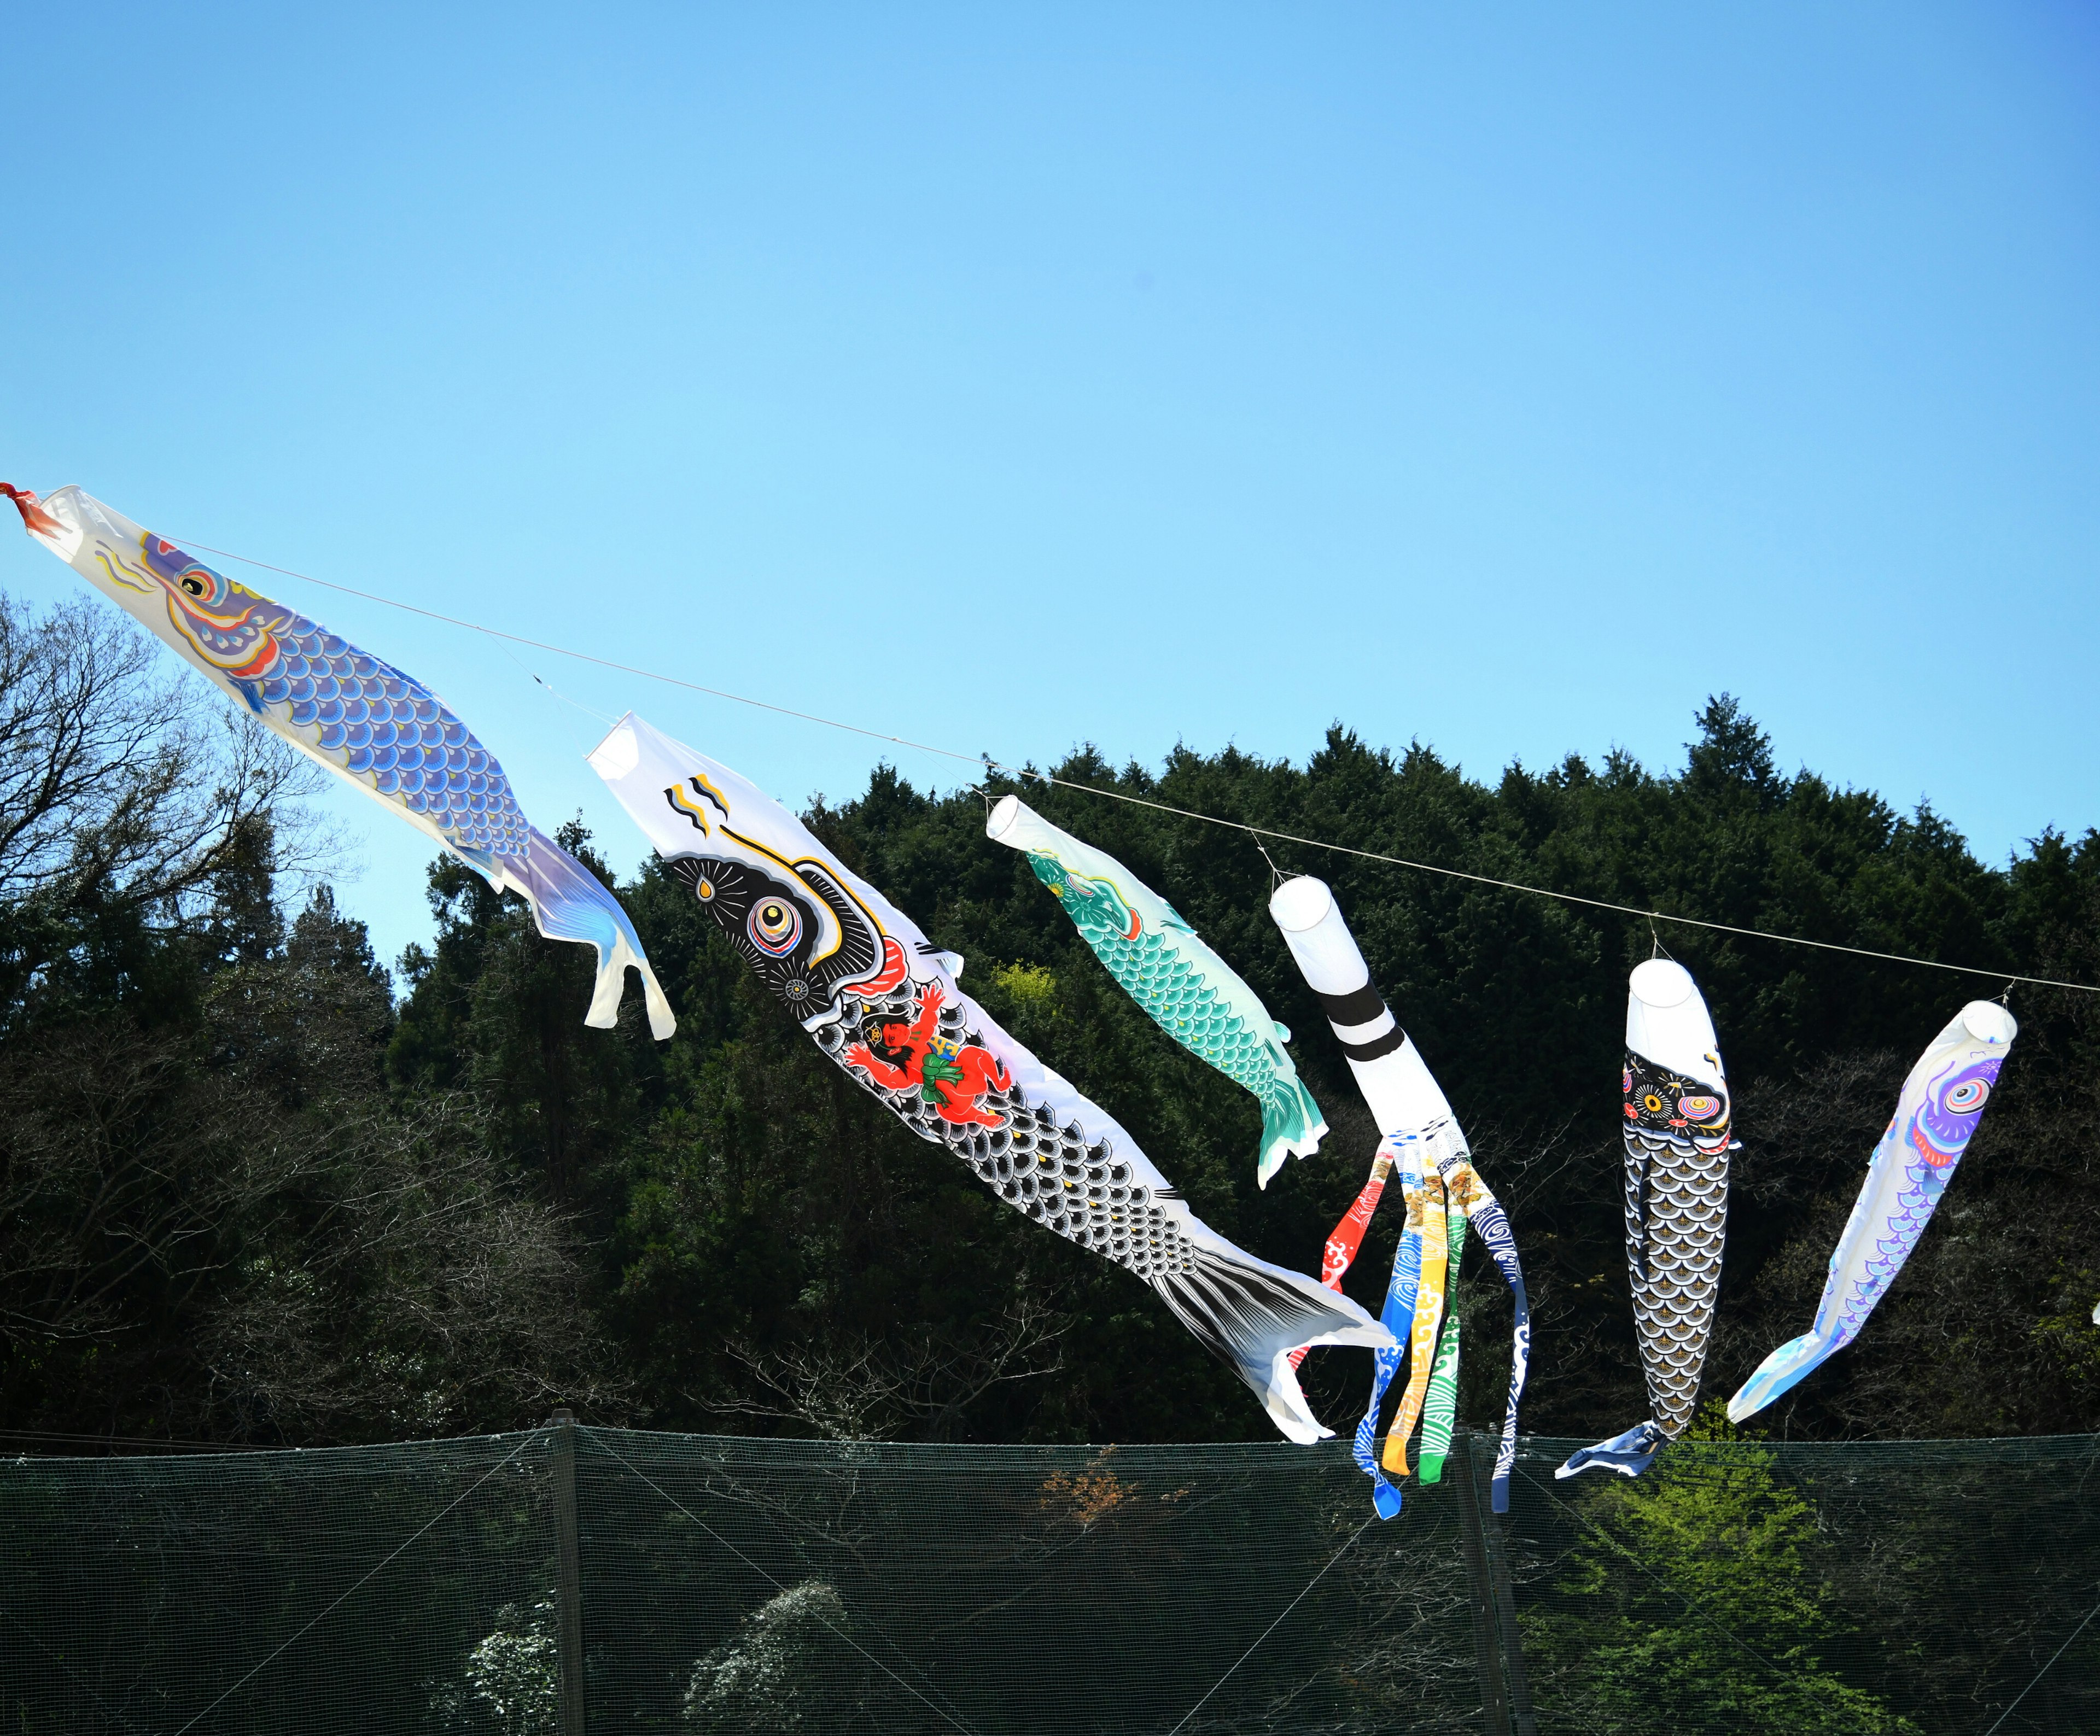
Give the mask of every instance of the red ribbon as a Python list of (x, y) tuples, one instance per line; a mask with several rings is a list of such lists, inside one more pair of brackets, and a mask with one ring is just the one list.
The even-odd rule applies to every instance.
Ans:
[(56, 537), (63, 535), (64, 527), (40, 506), (38, 496), (31, 491), (18, 488), (11, 484), (0, 482), (0, 491), (10, 498), (20, 511), (26, 529), (31, 533)]

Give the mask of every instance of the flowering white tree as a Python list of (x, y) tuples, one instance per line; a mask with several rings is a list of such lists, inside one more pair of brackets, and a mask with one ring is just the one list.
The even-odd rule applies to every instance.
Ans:
[(865, 1697), (866, 1681), (858, 1659), (844, 1637), (849, 1618), (845, 1606), (834, 1587), (811, 1580), (786, 1589), (746, 1617), (735, 1636), (696, 1663), (684, 1698), (684, 1724), (689, 1731), (713, 1733), (832, 1728), (843, 1723)]

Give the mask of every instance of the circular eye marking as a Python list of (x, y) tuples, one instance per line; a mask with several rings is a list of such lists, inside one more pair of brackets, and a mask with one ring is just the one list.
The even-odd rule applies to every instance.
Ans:
[(1651, 1115), (1661, 1114), (1665, 1106), (1661, 1097), (1652, 1092), (1644, 1095), (1642, 1100), (1642, 1108)]
[(785, 899), (765, 896), (754, 905), (747, 923), (747, 931), (754, 945), (770, 956), (781, 956), (792, 951), (801, 936), (801, 919), (799, 911)]
[(193, 597), (201, 598), (205, 595), (205, 588), (202, 581), (192, 575), (184, 575), (179, 581), (183, 588)]
[(783, 992), (789, 999), (798, 1001), (807, 997), (810, 992), (808, 983), (798, 978), (790, 980), (783, 985)]
[(1980, 1079), (1970, 1079), (1960, 1083), (1948, 1093), (1944, 1099), (1944, 1108), (1951, 1113), (1966, 1114), (1980, 1111), (1990, 1092), (1988, 1082)]

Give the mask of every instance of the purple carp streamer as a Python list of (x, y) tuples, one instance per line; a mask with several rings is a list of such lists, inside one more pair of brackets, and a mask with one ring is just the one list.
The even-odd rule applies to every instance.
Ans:
[(527, 901), (542, 936), (593, 945), (598, 954), (597, 980), (585, 1023), (605, 1029), (615, 1025), (628, 967), (640, 974), (652, 1033), (660, 1040), (673, 1034), (677, 1022), (625, 912), (598, 877), (526, 820), (500, 764), (430, 689), (290, 609), (228, 579), (72, 486), (43, 500), (9, 487), (30, 534), (291, 746), (430, 836), (474, 870), (496, 890), (515, 892)]
[(1772, 1403), (1854, 1339), (1917, 1245), (1981, 1118), (2018, 1028), (2009, 1010), (1996, 1002), (1970, 1002), (1928, 1046), (1904, 1081), (1895, 1116), (1872, 1156), (1867, 1175), (1829, 1265), (1829, 1272), (1811, 1330), (1773, 1350), (1728, 1403), (1730, 1420), (1739, 1423)]
[(1122, 1127), (1004, 1031), (955, 985), (964, 961), (934, 946), (913, 922), (843, 865), (789, 812), (736, 773), (629, 715), (593, 751), (590, 761), (667, 863), (760, 979), (828, 1057), (920, 1137), (945, 1146), (1011, 1206), (1049, 1231), (1089, 1249), (1147, 1282), (1185, 1325), (1255, 1390), (1282, 1433), (1304, 1443), (1329, 1435), (1307, 1405), (1289, 1358), (1308, 1343), (1391, 1347), (1393, 1337), (1353, 1302), (1304, 1276), (1253, 1258), (1205, 1226)]
[(1724, 1246), (1730, 1159), (1732, 1105), (1710, 1015), (1690, 974), (1673, 961), (1655, 958), (1636, 967), (1630, 979), (1622, 1097), (1627, 1252), (1635, 1321), (1652, 1416), (1620, 1435), (1575, 1452), (1555, 1473), (1562, 1479), (1595, 1468), (1639, 1476), (1663, 1444), (1679, 1437), (1694, 1414), (1702, 1369), (1713, 1327)]
[[(1507, 1511), (1520, 1400), (1528, 1372), (1530, 1329), (1527, 1295), (1515, 1240), (1504, 1211), (1471, 1165), (1469, 1147), (1440, 1088), (1371, 981), (1367, 966), (1326, 884), (1301, 876), (1285, 882), (1271, 895), (1270, 910), (1306, 980), (1319, 1000), (1383, 1135), (1380, 1149), (1401, 1175), (1410, 1215), (1398, 1249), (1383, 1318), (1396, 1335), (1412, 1340), (1424, 1389), (1432, 1369), (1438, 1310), (1420, 1306), (1424, 1271), (1424, 1216), (1430, 1209), (1423, 1179), (1408, 1186), (1406, 1177), (1440, 1176), (1450, 1203), (1462, 1209), (1512, 1292), (1515, 1316), (1510, 1393), (1490, 1491), (1494, 1512)], [(1357, 1434), (1357, 1461), (1373, 1478), (1374, 1505), (1388, 1519), (1401, 1511), (1401, 1496), (1370, 1456), (1379, 1411), (1401, 1357), (1398, 1347), (1376, 1360), (1370, 1410)], [(1410, 1427), (1423, 1396), (1412, 1379), (1402, 1409)], [(1388, 1441), (1386, 1465), (1405, 1474), (1405, 1434), (1396, 1448)], [(1446, 1259), (1440, 1284), (1456, 1278)]]

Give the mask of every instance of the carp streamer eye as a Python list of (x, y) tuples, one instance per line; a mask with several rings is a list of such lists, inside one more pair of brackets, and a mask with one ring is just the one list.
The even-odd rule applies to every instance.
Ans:
[(1662, 1114), (1665, 1107), (1663, 1099), (1652, 1092), (1644, 1095), (1642, 1100), (1642, 1108), (1650, 1116)]
[(187, 573), (182, 575), (179, 582), (183, 588), (194, 597), (201, 599), (205, 594), (207, 588), (204, 581), (193, 573)]
[(1952, 1113), (1967, 1114), (1979, 1112), (1988, 1097), (1989, 1090), (1988, 1082), (1980, 1079), (1970, 1079), (1961, 1082), (1947, 1093), (1943, 1104), (1944, 1109)]
[(801, 920), (798, 911), (785, 900), (771, 897), (762, 898), (754, 907), (747, 923), (748, 932), (755, 945), (770, 956), (779, 956), (792, 951), (801, 935)]

